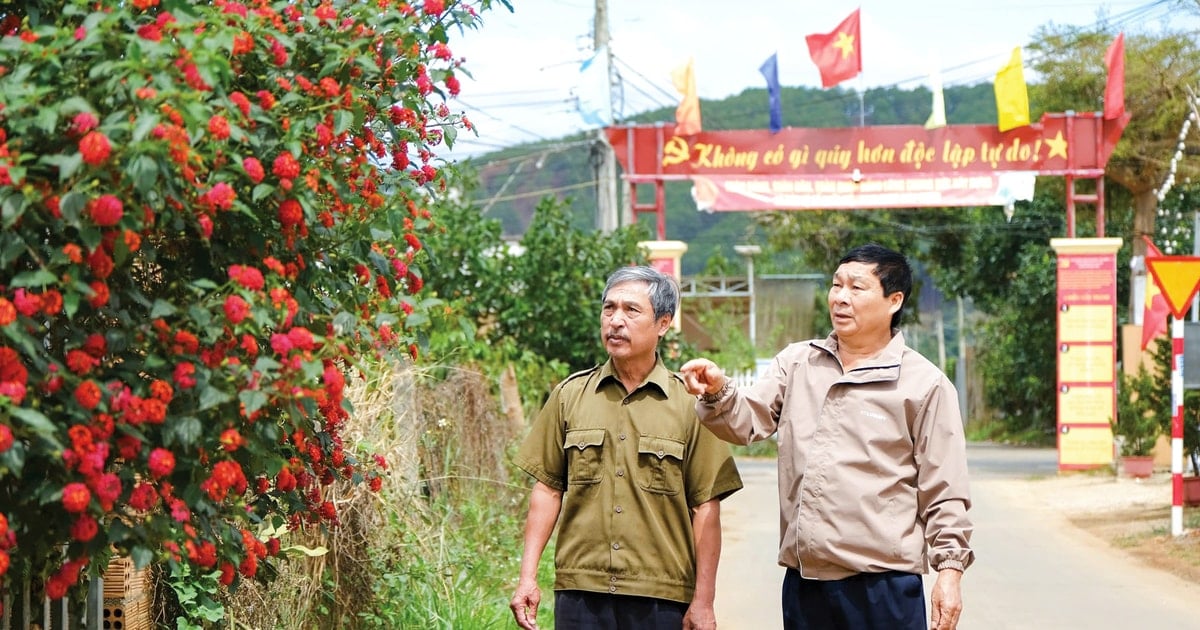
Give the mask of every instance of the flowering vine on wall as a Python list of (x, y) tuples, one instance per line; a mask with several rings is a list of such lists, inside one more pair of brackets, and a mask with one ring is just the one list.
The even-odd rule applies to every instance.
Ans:
[(423, 318), (420, 234), (433, 223), (427, 203), (446, 186), (434, 150), (471, 124), (448, 109), (444, 98), (458, 93), (460, 64), (447, 45), (450, 26), (474, 27), (490, 2), (311, 2), (139, 0), (101, 1), (28, 2), (4, 18), (0, 42), (0, 496), (0, 579), (28, 575), (53, 598), (62, 596), (114, 552), (130, 554), (138, 562), (184, 562), (220, 573), (225, 584), (258, 574), (258, 565), (279, 551), (279, 540), (257, 538), (267, 524), (337, 524), (338, 512), (321, 491), (341, 477), (378, 486), (387, 463), (344, 442), (339, 429), (351, 410), (342, 393), (364, 355), (417, 354), (413, 329)]

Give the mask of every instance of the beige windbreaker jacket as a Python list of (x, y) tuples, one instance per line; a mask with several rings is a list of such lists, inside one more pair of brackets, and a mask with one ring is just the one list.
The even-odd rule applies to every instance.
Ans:
[(969, 542), (973, 528), (966, 514), (970, 505), (963, 425), (954, 386), (937, 367), (906, 345), (898, 330), (880, 356), (844, 374), (836, 352), (837, 336), (791, 344), (774, 358), (772, 367), (753, 386), (735, 388), (713, 404), (696, 403), (701, 421), (721, 439), (742, 445), (778, 434), (780, 542), (779, 563), (811, 579), (832, 580), (863, 572), (901, 571), (922, 574), (930, 567), (964, 569), (974, 560)]

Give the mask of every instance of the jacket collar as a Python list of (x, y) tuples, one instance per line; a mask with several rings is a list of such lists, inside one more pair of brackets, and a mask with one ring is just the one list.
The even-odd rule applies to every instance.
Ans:
[[(902, 357), (907, 348), (903, 334), (897, 329), (893, 329), (891, 340), (878, 355), (861, 363), (853, 369), (843, 374), (842, 380), (861, 382), (892, 381), (898, 380)], [(840, 365), (840, 360), (837, 353), (838, 343), (836, 333), (831, 333), (824, 339), (811, 342), (812, 346), (820, 350), (831, 359)]]

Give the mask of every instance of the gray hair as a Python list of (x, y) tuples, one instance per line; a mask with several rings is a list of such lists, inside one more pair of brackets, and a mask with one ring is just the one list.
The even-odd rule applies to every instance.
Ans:
[(679, 291), (678, 286), (674, 278), (648, 266), (629, 266), (620, 268), (609, 276), (602, 297), (602, 302), (606, 301), (609, 291), (616, 285), (631, 282), (639, 282), (647, 284), (647, 293), (654, 311), (654, 316), (656, 320), (664, 316), (674, 317), (679, 303)]

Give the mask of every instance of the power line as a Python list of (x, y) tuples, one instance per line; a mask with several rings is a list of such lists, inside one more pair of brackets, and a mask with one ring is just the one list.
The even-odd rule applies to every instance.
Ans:
[(574, 184), (528, 192), (518, 193), (506, 196), (491, 198), (490, 203), (515, 200), (532, 197), (539, 197), (562, 192), (595, 186), (598, 182), (594, 179), (589, 181)]

